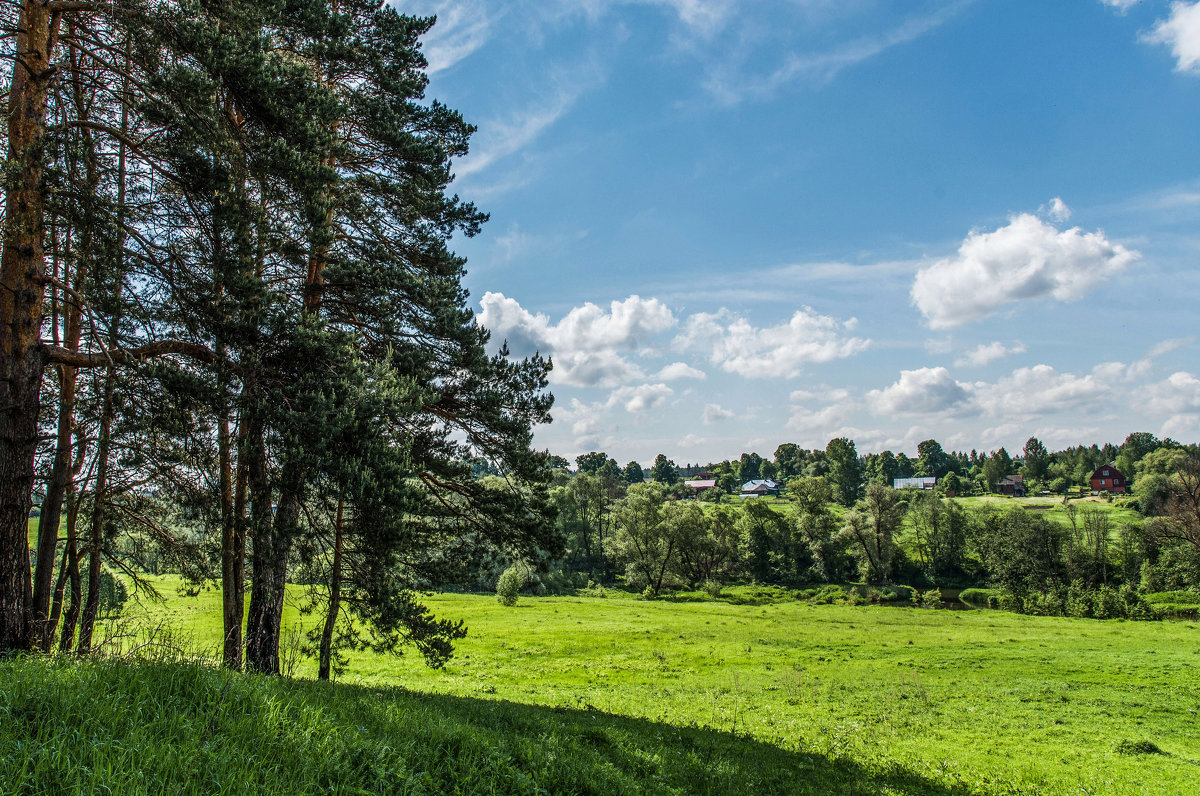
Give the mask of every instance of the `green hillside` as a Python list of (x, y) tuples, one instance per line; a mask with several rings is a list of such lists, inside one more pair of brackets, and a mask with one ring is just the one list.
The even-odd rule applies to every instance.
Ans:
[[(606, 597), (522, 598), (515, 608), (504, 608), (490, 595), (432, 595), (428, 601), (438, 615), (467, 621), (470, 632), (445, 670), (427, 670), (417, 658), (354, 653), (338, 688), (235, 677), (235, 688), (268, 688), (280, 695), (345, 694), (349, 702), (328, 715), (354, 717), (366, 705), (419, 704), (436, 714), (438, 727), (462, 724), (460, 740), (498, 735), (481, 746), (510, 761), (523, 743), (568, 758), (616, 778), (596, 791), (705, 792), (707, 780), (685, 761), (692, 745), (729, 751), (740, 763), (721, 758), (718, 792), (783, 792), (1124, 794), (1200, 792), (1200, 687), (1192, 674), (1200, 645), (1197, 625), (1043, 618), (993, 611), (936, 611), (876, 606), (821, 606), (792, 602), (755, 606), (710, 602), (644, 601), (610, 591)], [(178, 646), (215, 652), (219, 633), (216, 591), (180, 598), (163, 578), (165, 603), (127, 612), (143, 627), (159, 627), (156, 649)], [(293, 642), (318, 620), (294, 610), (303, 594), (296, 589), (287, 616)], [(602, 726), (607, 741), (572, 747), (577, 729)], [(275, 721), (274, 697), (255, 697), (268, 721)], [(426, 750), (426, 724), (404, 742)], [(463, 793), (508, 788), (466, 780)], [(316, 664), (299, 658), (295, 675), (311, 678)], [(545, 763), (544, 776), (553, 780), (561, 763)], [(697, 752), (695, 760), (716, 760), (711, 752)], [(485, 763), (498, 772), (506, 771), (503, 761)], [(434, 760), (441, 752), (413, 751)]]

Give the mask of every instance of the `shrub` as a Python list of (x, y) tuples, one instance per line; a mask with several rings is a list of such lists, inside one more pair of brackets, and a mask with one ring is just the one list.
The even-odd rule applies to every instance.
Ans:
[(520, 592), (526, 582), (523, 574), (516, 566), (511, 566), (500, 575), (496, 589), (498, 602), (506, 606), (512, 606), (517, 603)]
[(942, 608), (944, 603), (940, 588), (935, 588), (925, 591), (921, 596), (921, 607), (929, 609), (938, 609)]
[(833, 604), (841, 601), (845, 598), (846, 594), (845, 590), (840, 586), (835, 584), (828, 584), (823, 586), (812, 596), (811, 601), (816, 604)]
[(721, 595), (722, 585), (720, 582), (712, 580), (705, 580), (700, 588), (712, 598), (717, 598)]

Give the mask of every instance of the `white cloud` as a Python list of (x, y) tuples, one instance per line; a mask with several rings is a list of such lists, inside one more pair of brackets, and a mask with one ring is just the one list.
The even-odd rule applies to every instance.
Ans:
[(704, 424), (709, 425), (724, 420), (735, 417), (735, 412), (722, 408), (719, 404), (707, 403), (704, 408), (702, 418)]
[(1052, 221), (1059, 223), (1064, 223), (1070, 219), (1072, 212), (1063, 200), (1059, 197), (1054, 197), (1048, 205), (1042, 207), (1041, 211), (1047, 215)]
[(1176, 60), (1176, 71), (1200, 74), (1200, 3), (1172, 2), (1169, 18), (1157, 22), (1152, 30), (1143, 36), (1144, 41), (1154, 44), (1162, 44), (1168, 46)]
[(1150, 398), (1148, 402), (1152, 411), (1172, 415), (1200, 415), (1200, 379), (1185, 371), (1177, 371), (1158, 384), (1147, 385), (1146, 392)]
[(550, 377), (556, 383), (578, 386), (614, 386), (644, 377), (642, 368), (621, 355), (620, 351), (631, 351), (648, 342), (649, 338), (674, 326), (676, 322), (674, 315), (662, 302), (633, 295), (622, 301), (612, 301), (607, 310), (589, 302), (572, 309), (555, 325), (546, 314), (529, 312), (515, 300), (496, 292), (486, 292), (480, 302), (479, 324), (492, 331), (494, 344), (505, 338), (515, 356), (526, 356), (536, 351), (553, 356), (555, 368)]
[(1120, 13), (1124, 13), (1128, 11), (1128, 9), (1137, 4), (1141, 0), (1100, 0), (1105, 5), (1114, 8)]
[(912, 370), (902, 370), (898, 381), (882, 390), (872, 390), (866, 394), (867, 404), (874, 414), (887, 416), (899, 415), (958, 414), (974, 411), (972, 403), (972, 389), (970, 385), (956, 381), (945, 367), (927, 368)]
[(621, 407), (626, 411), (632, 414), (640, 414), (660, 406), (675, 392), (663, 383), (621, 387), (612, 392), (605, 404), (606, 408)]
[(795, 377), (805, 364), (827, 362), (852, 356), (867, 348), (869, 340), (843, 335), (855, 325), (855, 320), (840, 322), (831, 317), (817, 314), (811, 308), (805, 307), (796, 311), (788, 323), (766, 328), (756, 328), (747, 321), (723, 309), (717, 313), (700, 313), (690, 316), (684, 330), (675, 340), (676, 347), (698, 349), (706, 352), (712, 362), (728, 372), (752, 378)]
[(927, 15), (913, 18), (893, 29), (882, 34), (866, 36), (824, 52), (791, 53), (780, 66), (768, 75), (752, 76), (734, 74), (727, 71), (714, 73), (707, 81), (706, 89), (721, 102), (732, 105), (748, 99), (769, 99), (785, 87), (798, 82), (821, 86), (832, 82), (840, 72), (877, 56), (891, 48), (908, 43), (932, 31), (949, 21), (974, 0), (960, 0), (951, 3)]
[(987, 344), (982, 344), (971, 350), (955, 361), (955, 366), (982, 366), (999, 359), (1015, 354), (1025, 353), (1026, 347), (1018, 341), (1009, 347), (997, 341)]
[(598, 386), (603, 387), (610, 387), (642, 378), (645, 374), (642, 368), (612, 351), (573, 351), (567, 350), (553, 356), (554, 369), (551, 373), (551, 379), (554, 383), (582, 387)]
[(1082, 297), (1111, 275), (1123, 269), (1140, 257), (1139, 253), (1108, 241), (1103, 232), (1086, 233), (1077, 227), (1062, 231), (1031, 214), (1021, 214), (1012, 218), (1009, 224), (993, 232), (971, 232), (961, 245), (956, 257), (942, 259), (919, 271), (911, 289), (912, 301), (926, 317), (931, 328), (947, 328), (961, 325), (994, 314), (1002, 305), (1025, 300), (1051, 298), (1061, 301), (1073, 301)]
[(1044, 364), (1018, 369), (993, 384), (979, 383), (975, 385), (976, 400), (983, 411), (992, 416), (1016, 418), (1102, 407), (1112, 400), (1114, 384), (1122, 380), (1128, 368), (1120, 363), (1103, 363), (1094, 367), (1091, 373), (1083, 376), (1059, 372), (1049, 365)]
[(683, 362), (674, 362), (662, 368), (657, 374), (657, 378), (663, 381), (668, 381), (688, 378), (704, 380), (708, 377), (704, 372)]
[(488, 14), (489, 4), (475, 0), (439, 0), (435, 2), (410, 1), (406, 11), (423, 16), (436, 15), (438, 20), (429, 33), (421, 39), (422, 48), (429, 64), (428, 73), (432, 75), (450, 68), (482, 47), (489, 40), (494, 20)]

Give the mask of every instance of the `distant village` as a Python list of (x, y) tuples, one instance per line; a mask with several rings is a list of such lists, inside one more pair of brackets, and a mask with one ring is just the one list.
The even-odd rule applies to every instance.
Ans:
[(591, 452), (576, 457), (575, 469), (559, 456), (556, 463), (563, 469), (623, 479), (627, 485), (653, 480), (676, 490), (678, 497), (700, 497), (704, 499), (774, 497), (785, 493), (788, 481), (797, 477), (824, 476), (850, 497), (874, 482), (898, 489), (936, 491), (949, 497), (988, 494), (1016, 497), (1062, 494), (1124, 495), (1130, 493), (1141, 468), (1153, 473), (1162, 470), (1155, 457), (1156, 452), (1194, 450), (1196, 445), (1184, 445), (1169, 438), (1161, 439), (1148, 432), (1134, 432), (1121, 445), (1111, 444), (1071, 447), (1052, 453), (1034, 436), (1015, 457), (1002, 448), (985, 453), (945, 451), (935, 439), (921, 442), (915, 457), (889, 451), (858, 456), (854, 441), (844, 438), (832, 439), (825, 449), (805, 449), (790, 443), (779, 445), (770, 459), (753, 452), (717, 463), (679, 465), (662, 453), (647, 468), (634, 460), (623, 466), (603, 452)]

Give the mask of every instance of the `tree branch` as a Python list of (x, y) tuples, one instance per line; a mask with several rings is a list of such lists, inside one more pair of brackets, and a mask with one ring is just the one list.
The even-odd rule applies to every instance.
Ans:
[(115, 366), (167, 355), (182, 355), (203, 363), (213, 363), (217, 361), (215, 353), (201, 344), (175, 340), (161, 340), (126, 349), (116, 349), (90, 353), (72, 351), (58, 346), (44, 346), (49, 362), (79, 368), (93, 367), (107, 364), (111, 361)]

